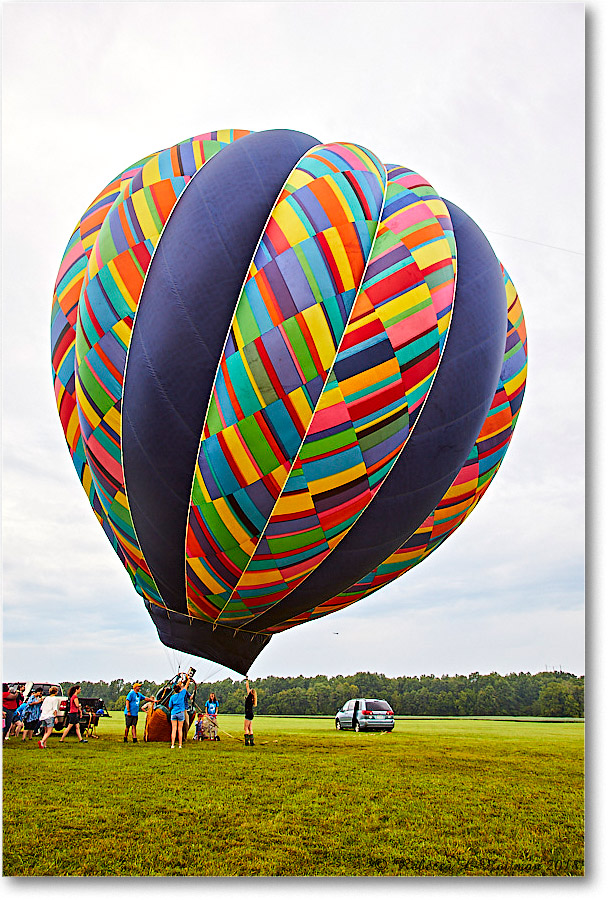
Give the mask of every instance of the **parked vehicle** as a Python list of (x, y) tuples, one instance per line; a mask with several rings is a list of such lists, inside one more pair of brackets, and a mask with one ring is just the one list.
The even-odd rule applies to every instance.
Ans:
[(352, 729), (357, 732), (375, 730), (392, 731), (394, 727), (394, 713), (389, 703), (382, 699), (354, 698), (346, 702), (342, 708), (335, 715), (335, 726), (337, 730)]
[(12, 691), (16, 691), (20, 685), (24, 685), (24, 699), (27, 700), (30, 695), (37, 690), (41, 690), (44, 696), (48, 696), (51, 687), (57, 687), (58, 689), (59, 696), (64, 696), (64, 691), (61, 684), (28, 681), (14, 681), (8, 683), (9, 689)]
[[(80, 694), (78, 699), (83, 713), (89, 711), (94, 714), (98, 709), (103, 709), (102, 716), (110, 716), (104, 700), (100, 698), (84, 697)], [(67, 727), (68, 719), (69, 702), (67, 696), (60, 698), (59, 716), (54, 730), (59, 731)]]

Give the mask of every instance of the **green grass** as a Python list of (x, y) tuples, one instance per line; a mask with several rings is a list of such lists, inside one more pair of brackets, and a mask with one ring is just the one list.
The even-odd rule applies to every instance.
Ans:
[(505, 720), (399, 719), (393, 734), (335, 733), (332, 719), (255, 718), (255, 748), (242, 745), (242, 717), (220, 716), (221, 742), (187, 743), (182, 751), (157, 744), (122, 744), (123, 717), (115, 713), (99, 727), (100, 739), (81, 746), (74, 741), (58, 746), (55, 735), (47, 752), (14, 739), (4, 744), (4, 875), (273, 876), (517, 875), (526, 876), (583, 875), (583, 723)]

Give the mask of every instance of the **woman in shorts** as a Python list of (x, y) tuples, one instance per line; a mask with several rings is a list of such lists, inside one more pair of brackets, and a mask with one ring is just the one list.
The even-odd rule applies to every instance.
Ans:
[(84, 743), (89, 743), (86, 739), (82, 737), (80, 730), (80, 724), (81, 712), (80, 703), (78, 698), (81, 688), (81, 684), (77, 684), (71, 686), (68, 692), (68, 723), (62, 734), (59, 742), (63, 743), (67, 734), (74, 726), (79, 742)]
[(253, 727), (253, 721), (254, 715), (253, 710), (257, 705), (257, 693), (255, 689), (250, 688), (248, 679), (246, 679), (245, 717), (244, 724), (244, 730), (245, 746), (254, 746)]
[(40, 724), (43, 729), (43, 737), (37, 742), (40, 749), (47, 749), (47, 741), (58, 718), (60, 701), (57, 695), (59, 690), (56, 686), (52, 686), (49, 691), (49, 695), (43, 699), (40, 711)]
[(186, 676), (185, 682), (178, 681), (174, 688), (174, 693), (169, 697), (168, 706), (171, 718), (171, 749), (175, 749), (175, 738), (177, 733), (179, 749), (182, 749), (183, 731), (184, 723), (186, 716), (186, 708), (188, 700), (187, 689), (190, 680), (190, 676)]

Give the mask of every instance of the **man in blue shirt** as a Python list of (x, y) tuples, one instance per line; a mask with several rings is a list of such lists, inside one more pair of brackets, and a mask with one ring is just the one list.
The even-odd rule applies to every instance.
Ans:
[(147, 701), (154, 701), (154, 697), (146, 697), (140, 692), (141, 682), (136, 681), (126, 697), (125, 713), (125, 731), (123, 741), (127, 744), (129, 729), (131, 729), (133, 742), (137, 742), (137, 726), (140, 704)]

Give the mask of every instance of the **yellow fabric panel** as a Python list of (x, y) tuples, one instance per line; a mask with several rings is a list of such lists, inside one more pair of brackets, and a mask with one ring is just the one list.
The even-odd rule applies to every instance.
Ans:
[(127, 324), (124, 320), (119, 320), (112, 328), (112, 330), (119, 338), (126, 347), (128, 347), (130, 343), (132, 331), (132, 327)]
[(247, 556), (251, 558), (255, 552), (257, 546), (258, 540), (253, 538), (249, 538), (248, 540), (239, 544), (240, 547)]
[(511, 395), (516, 392), (525, 382), (527, 373), (527, 365), (509, 381), (504, 383), (507, 394)]
[(505, 290), (508, 308), (510, 308), (514, 301), (516, 296), (516, 291), (513, 283), (509, 279), (505, 286)]
[(343, 395), (346, 400), (352, 395), (369, 387), (370, 382), (378, 383), (400, 372), (398, 361), (393, 357), (370, 370), (363, 372), (341, 382), (341, 387)]
[(143, 167), (141, 173), (142, 182), (144, 186), (156, 183), (161, 180), (158, 155), (154, 155)]
[(112, 406), (104, 416), (104, 420), (113, 431), (120, 435), (121, 431), (122, 416), (116, 406)]
[(289, 393), (289, 397), (293, 405), (303, 427), (307, 429), (312, 417), (312, 412), (308, 398), (303, 388), (299, 388), (294, 391)]
[(211, 503), (211, 498), (203, 480), (198, 462), (195, 469), (195, 476), (194, 476), (196, 484), (202, 495), (206, 503)]
[[(236, 346), (238, 350), (242, 349), (245, 343), (238, 322), (238, 317), (234, 314), (232, 321), (231, 326), (234, 336), (235, 347)], [(242, 295), (241, 291), (241, 297), (239, 297), (239, 302), (240, 302)], [(236, 308), (238, 309), (238, 302)]]
[(292, 246), (305, 240), (310, 237), (310, 233), (305, 226), (295, 210), (287, 200), (283, 200), (277, 204), (271, 216)]
[[(443, 499), (448, 499), (452, 497), (458, 496), (469, 491), (473, 491), (476, 489), (478, 481), (477, 477), (476, 477), (466, 482), (460, 483), (456, 485), (452, 485), (445, 494)], [(450, 506), (450, 510), (452, 510), (453, 506)]]
[(427, 284), (423, 283), (396, 297), (387, 303), (380, 305), (377, 309), (377, 313), (379, 317), (384, 324), (404, 313), (423, 302), (430, 299), (430, 294)]
[(330, 388), (326, 386), (321, 395), (317, 404), (317, 409), (320, 410), (328, 409), (342, 402), (344, 398), (340, 388), (337, 384), (335, 386)]
[(287, 181), (287, 186), (292, 192), (314, 181), (314, 177), (307, 172), (303, 171), (302, 169), (296, 168), (291, 173)]
[(341, 486), (355, 480), (360, 477), (365, 477), (367, 473), (366, 465), (362, 462), (349, 469), (314, 481), (309, 482), (309, 489), (312, 495), (319, 493)]
[(199, 141), (194, 141), (192, 144), (193, 155), (197, 169), (199, 169), (203, 164), (203, 160), (201, 148)]
[(279, 583), (283, 583), (283, 578), (278, 569), (270, 568), (262, 571), (251, 571), (247, 570), (242, 574), (238, 584), (239, 591), (242, 588), (274, 585)]
[(225, 590), (225, 586), (219, 583), (202, 563), (201, 559), (197, 557), (191, 558), (187, 556), (187, 562), (191, 568), (200, 579), (209, 589), (209, 593), (221, 593)]
[(321, 307), (317, 304), (303, 310), (302, 315), (311, 333), (314, 337), (315, 346), (325, 370), (328, 372), (333, 364), (336, 352), (332, 335)]
[(81, 242), (84, 249), (87, 250), (92, 247), (95, 242), (98, 232), (94, 232), (90, 234), (83, 237)]
[(348, 257), (344, 248), (343, 242), (336, 228), (333, 227), (323, 232), (337, 267), (344, 286), (344, 290), (351, 290), (358, 286), (354, 280), (352, 271)]
[(155, 242), (158, 237), (158, 228), (149, 210), (144, 190), (139, 190), (134, 193), (131, 198), (137, 219), (140, 227), (145, 237), (150, 239)]
[(435, 217), (449, 217), (449, 213), (445, 204), (440, 198), (429, 198), (424, 200), (424, 203)]
[(419, 268), (425, 269), (431, 266), (435, 263), (451, 259), (451, 253), (449, 245), (445, 238), (441, 238), (419, 247), (412, 249), (411, 253)]
[(446, 315), (439, 319), (437, 323), (438, 331), (439, 335), (443, 335), (443, 333), (447, 330), (451, 320), (451, 315)]
[(311, 498), (308, 492), (302, 491), (298, 493), (288, 493), (282, 494), (273, 512), (277, 512), (279, 503), (280, 503), (280, 510), (281, 514), (294, 514), (306, 511), (311, 508)]
[(74, 438), (79, 428), (78, 408), (75, 406), (71, 414), (66, 431), (66, 438), (69, 446), (73, 447)]
[(98, 238), (100, 232), (97, 232), (95, 241), (88, 260), (85, 278), (83, 284), (83, 289), (86, 289), (88, 282), (96, 276), (101, 266), (101, 261), (99, 253)]
[(245, 477), (247, 484), (251, 484), (260, 478), (260, 473), (253, 464), (242, 444), (235, 426), (232, 425), (222, 430), (222, 435), (237, 464), (239, 472)]
[(236, 539), (240, 543), (250, 539), (250, 537), (233, 514), (232, 509), (224, 498), (219, 498), (211, 502), (220, 516), (224, 525)]

